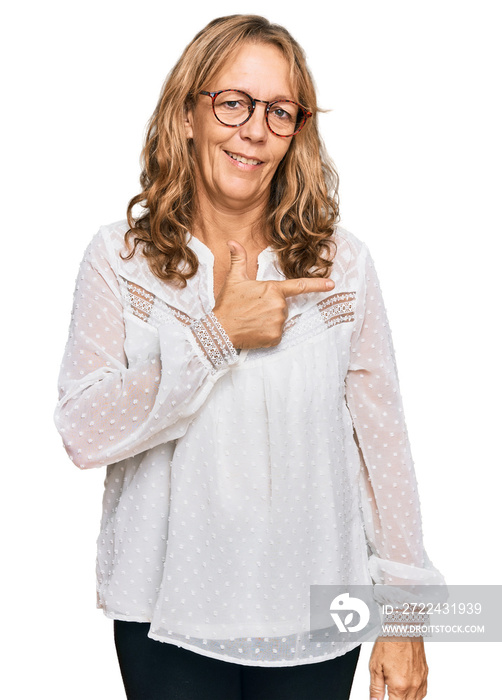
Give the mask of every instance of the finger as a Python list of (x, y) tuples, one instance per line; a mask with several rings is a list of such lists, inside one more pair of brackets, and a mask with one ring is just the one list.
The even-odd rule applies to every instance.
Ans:
[(376, 669), (371, 669), (370, 674), (370, 700), (384, 700), (385, 692), (385, 683), (383, 671), (383, 667), (380, 667)]
[(277, 283), (282, 294), (286, 297), (298, 295), (306, 293), (324, 292), (333, 289), (335, 285), (332, 279), (316, 278), (299, 278), (297, 279), (284, 280), (277, 282)]
[(230, 239), (227, 243), (230, 250), (231, 260), (231, 265), (228, 276), (237, 279), (243, 279), (248, 280), (249, 278), (247, 272), (247, 253), (245, 248), (239, 243)]

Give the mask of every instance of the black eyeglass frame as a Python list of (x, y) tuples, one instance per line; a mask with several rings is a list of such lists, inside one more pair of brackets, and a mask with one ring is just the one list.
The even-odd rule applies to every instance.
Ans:
[[(199, 95), (210, 96), (212, 100), (212, 107), (213, 113), (218, 122), (227, 127), (232, 128), (237, 128), (243, 125), (250, 120), (255, 111), (256, 103), (261, 103), (266, 105), (265, 116), (266, 123), (269, 130), (272, 134), (281, 138), (291, 138), (299, 133), (313, 114), (300, 104), (294, 101), (285, 99), (281, 100), (276, 100), (269, 102), (251, 97), (248, 93), (238, 89), (230, 89), (230, 88), (214, 92), (200, 91)], [(247, 118), (238, 124), (233, 125), (225, 123), (217, 116), (215, 108), (215, 99), (224, 92), (232, 92), (241, 94), (250, 99), (252, 107)], [(279, 134), (271, 128), (268, 120), (268, 116), (271, 108), (276, 104), (282, 104), (287, 103), (295, 105), (303, 112), (303, 118), (299, 127), (291, 134)]]

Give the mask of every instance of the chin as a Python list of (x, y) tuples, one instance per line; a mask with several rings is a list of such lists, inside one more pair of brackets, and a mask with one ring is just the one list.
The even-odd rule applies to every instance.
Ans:
[(247, 188), (239, 188), (238, 186), (232, 187), (228, 187), (221, 191), (222, 196), (227, 200), (234, 203), (234, 205), (238, 205), (240, 202), (244, 206), (253, 202), (262, 201), (264, 194), (256, 190), (251, 190)]

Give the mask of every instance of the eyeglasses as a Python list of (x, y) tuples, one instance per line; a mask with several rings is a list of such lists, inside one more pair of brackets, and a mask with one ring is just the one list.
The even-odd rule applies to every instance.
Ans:
[(225, 126), (233, 128), (241, 126), (251, 119), (258, 102), (266, 105), (265, 116), (267, 127), (274, 135), (285, 138), (291, 137), (299, 133), (312, 114), (301, 105), (291, 100), (280, 100), (269, 102), (253, 98), (242, 90), (227, 89), (215, 92), (202, 91), (198, 94), (211, 97), (213, 113), (218, 121)]

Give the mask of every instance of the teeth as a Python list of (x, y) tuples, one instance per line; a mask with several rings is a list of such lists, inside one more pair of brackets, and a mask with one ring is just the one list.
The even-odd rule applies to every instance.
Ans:
[(226, 153), (233, 159), (239, 162), (241, 162), (245, 164), (257, 165), (261, 163), (261, 161), (259, 160), (252, 159), (248, 159), (238, 155), (228, 152)]

